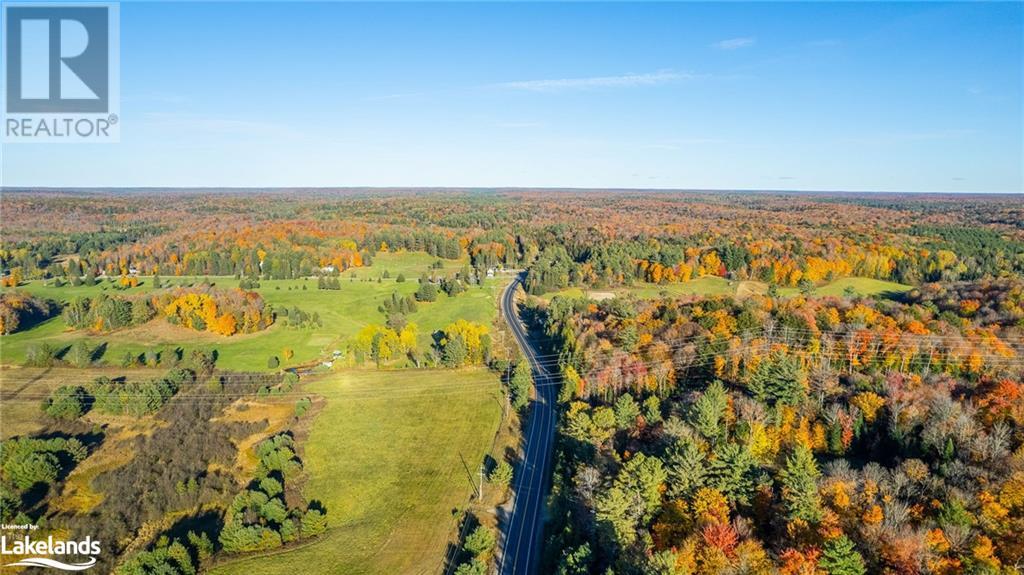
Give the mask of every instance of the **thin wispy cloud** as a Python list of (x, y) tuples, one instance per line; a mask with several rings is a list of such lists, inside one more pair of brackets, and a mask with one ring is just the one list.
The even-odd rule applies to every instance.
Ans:
[(756, 42), (756, 38), (752, 37), (739, 37), (735, 38), (725, 39), (712, 44), (713, 47), (721, 50), (734, 50), (753, 46)]
[(528, 80), (507, 82), (491, 85), (497, 88), (541, 92), (550, 92), (607, 88), (619, 88), (655, 86), (696, 78), (693, 74), (666, 70), (651, 73), (571, 78)]

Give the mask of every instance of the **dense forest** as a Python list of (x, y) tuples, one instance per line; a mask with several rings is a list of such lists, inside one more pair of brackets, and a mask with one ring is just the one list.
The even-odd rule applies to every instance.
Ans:
[(782, 286), (795, 286), (849, 276), (877, 278), (912, 284), (1016, 275), (1024, 271), (1024, 214), (1016, 198), (930, 196), (927, 202), (911, 196), (883, 196), (869, 200), (857, 195), (550, 192), (313, 192), (238, 194), (129, 192), (112, 194), (10, 193), (5, 198), (5, 232), (0, 247), (0, 264), (8, 281), (49, 277), (72, 284), (100, 277), (120, 278), (141, 275), (231, 276), (276, 279), (329, 275), (372, 263), (373, 255), (382, 250), (423, 251), (449, 260), (468, 254), (476, 274), (497, 266), (529, 269), (528, 290), (537, 294), (572, 285), (617, 285), (640, 281), (659, 283), (682, 282), (705, 275), (757, 280)]
[(558, 541), (549, 548), (548, 567), (557, 573), (1010, 573), (1024, 557), (1022, 487), (1024, 483), (1021, 354), (1024, 349), (1024, 283), (1016, 279), (929, 285), (897, 301), (838, 298), (776, 300), (768, 297), (638, 301), (619, 298), (600, 302), (555, 298), (542, 312), (564, 382), (552, 516)]

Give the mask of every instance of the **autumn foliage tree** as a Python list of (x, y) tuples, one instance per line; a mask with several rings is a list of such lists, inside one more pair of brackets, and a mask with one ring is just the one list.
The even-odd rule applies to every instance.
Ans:
[(224, 290), (208, 287), (203, 288), (179, 288), (157, 295), (153, 299), (155, 305), (170, 323), (199, 331), (208, 331), (220, 335), (229, 336), (238, 333), (250, 333), (267, 328), (274, 322), (275, 314), (258, 293), (235, 289)]
[(16, 332), (24, 327), (45, 319), (53, 314), (56, 306), (52, 303), (44, 299), (30, 295), (24, 292), (11, 290), (0, 293), (0, 335), (6, 335)]

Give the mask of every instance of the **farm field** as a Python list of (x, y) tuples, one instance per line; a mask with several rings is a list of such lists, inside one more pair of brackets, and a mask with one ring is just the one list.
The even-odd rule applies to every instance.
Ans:
[[(756, 294), (762, 295), (768, 292), (768, 284), (756, 281), (731, 281), (724, 278), (707, 276), (680, 283), (658, 284), (639, 282), (631, 286), (603, 289), (586, 290), (576, 287), (545, 293), (539, 297), (548, 300), (557, 295), (568, 297), (581, 297), (585, 295), (597, 299), (604, 297), (608, 294), (621, 295), (632, 294), (643, 299), (659, 298), (664, 295), (673, 296), (689, 295), (712, 296), (724, 295), (742, 297)], [(815, 288), (813, 296), (843, 296), (849, 286), (858, 295), (870, 296), (902, 293), (908, 291), (913, 286), (870, 278), (846, 277)], [(779, 288), (779, 295), (785, 297), (801, 294), (798, 288)]]
[(250, 556), (215, 566), (210, 572), (219, 575), (264, 575), (297, 573), (297, 566), (317, 566), (320, 573), (387, 574), (439, 571), (448, 539), (459, 518), (451, 512), (465, 503), (483, 455), (488, 452), (501, 419), (501, 391), (497, 376), (480, 367), (457, 370), (382, 371), (354, 369), (332, 374), (307, 384), (304, 390), (324, 398), (325, 404), (312, 423), (302, 456), (309, 478), (304, 490), (307, 497), (321, 501), (328, 510), (329, 529), (326, 535), (310, 544), (264, 556)]
[[(105, 334), (90, 335), (80, 331), (69, 331), (60, 317), (54, 317), (31, 328), (5, 337), (0, 352), (0, 365), (22, 364), (28, 345), (47, 342), (58, 347), (67, 347), (79, 340), (86, 340), (93, 348), (105, 345), (101, 360), (114, 365), (125, 353), (140, 354), (151, 349), (168, 353), (180, 348), (186, 353), (192, 349), (217, 350), (220, 369), (251, 370), (265, 369), (269, 356), (281, 356), (284, 348), (293, 349), (294, 357), (282, 365), (301, 365), (330, 354), (334, 349), (343, 350), (348, 339), (369, 323), (383, 323), (386, 316), (377, 309), (380, 303), (394, 292), (408, 296), (416, 291), (419, 277), (436, 261), (442, 261), (442, 268), (433, 271), (439, 274), (451, 274), (462, 268), (467, 260), (441, 260), (424, 253), (379, 253), (371, 267), (352, 269), (341, 276), (341, 290), (318, 290), (316, 279), (262, 280), (257, 291), (278, 311), (296, 307), (309, 314), (318, 313), (324, 326), (315, 328), (287, 328), (280, 319), (265, 331), (228, 337), (173, 326), (158, 318), (144, 325)], [(422, 304), (408, 319), (419, 326), (419, 343), (424, 349), (430, 345), (432, 333), (458, 318), (488, 324), (496, 313), (496, 294), (504, 280), (490, 279), (452, 299), (441, 292), (436, 302)], [(59, 302), (106, 292), (121, 294), (143, 293), (153, 290), (151, 277), (144, 277), (138, 287), (118, 291), (105, 281), (93, 286), (55, 287), (36, 280), (17, 288)], [(233, 277), (162, 277), (162, 286), (186, 285), (206, 279), (220, 287), (235, 287), (239, 282)], [(400, 283), (395, 280), (400, 273), (408, 280)], [(382, 278), (386, 270), (390, 278)]]

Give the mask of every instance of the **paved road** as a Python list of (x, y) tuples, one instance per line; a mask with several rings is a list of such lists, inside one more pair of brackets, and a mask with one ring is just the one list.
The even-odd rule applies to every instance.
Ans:
[(502, 294), (502, 312), (518, 344), (533, 368), (536, 396), (530, 406), (521, 465), (517, 468), (513, 488), (513, 505), (508, 520), (504, 524), (499, 575), (524, 575), (536, 573), (538, 561), (543, 547), (542, 535), (544, 524), (546, 497), (550, 487), (551, 459), (555, 427), (556, 376), (548, 372), (545, 364), (537, 359), (539, 355), (531, 345), (515, 306), (514, 294), (521, 281), (517, 277)]

